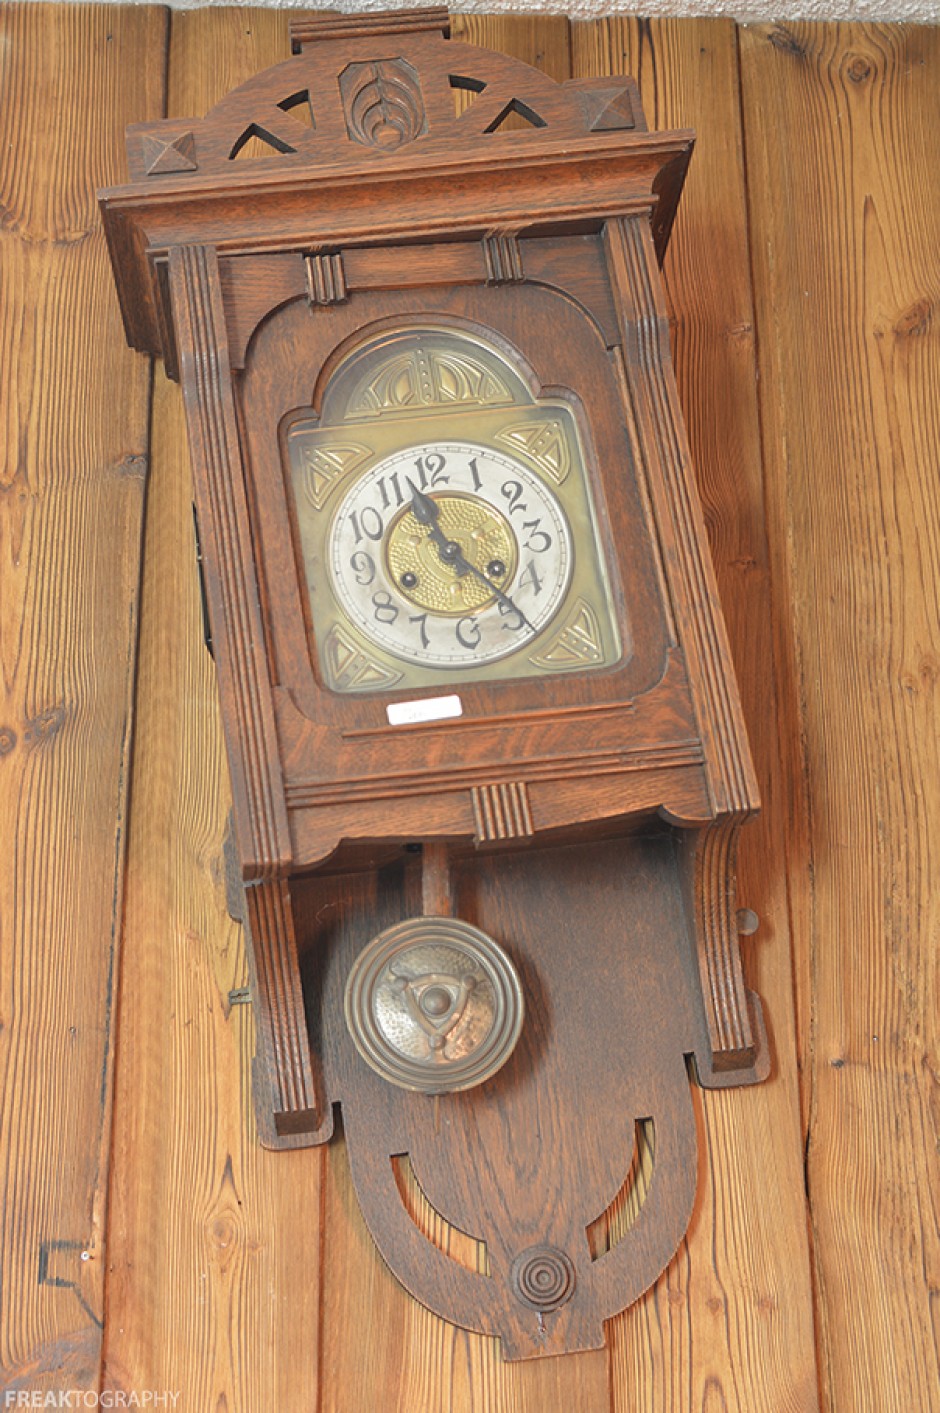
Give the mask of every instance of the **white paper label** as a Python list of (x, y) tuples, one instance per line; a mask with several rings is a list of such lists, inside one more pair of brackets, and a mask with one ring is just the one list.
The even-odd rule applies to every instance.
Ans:
[(458, 695), (451, 695), (391, 704), (387, 706), (387, 717), (390, 725), (413, 724), (453, 718), (462, 716), (462, 702)]

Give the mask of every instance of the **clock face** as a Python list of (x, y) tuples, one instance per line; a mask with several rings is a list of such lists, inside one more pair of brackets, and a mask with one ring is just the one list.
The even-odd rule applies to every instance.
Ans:
[(507, 453), (471, 442), (434, 441), (413, 445), (382, 460), (352, 484), (337, 509), (328, 540), (329, 573), (336, 598), (357, 628), (370, 640), (405, 663), (430, 667), (475, 669), (523, 651), (557, 617), (571, 580), (574, 551), (570, 526), (556, 496), (527, 466)]
[(624, 637), (616, 612), (581, 438), (570, 401), (537, 397), (504, 351), (456, 328), (410, 327), (368, 340), (339, 365), (325, 389), (319, 414), (301, 408), (287, 417), (282, 434), (306, 584), (315, 661), (324, 684), (336, 692), (368, 693), (595, 670), (622, 662)]

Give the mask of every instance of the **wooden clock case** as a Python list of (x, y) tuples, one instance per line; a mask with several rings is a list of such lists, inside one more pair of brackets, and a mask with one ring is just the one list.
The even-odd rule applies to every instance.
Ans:
[[(555, 82), (515, 60), (448, 41), (445, 12), (312, 19), (292, 27), (295, 56), (232, 92), (204, 119), (135, 125), (127, 134), (131, 184), (102, 193), (102, 209), (130, 343), (163, 359), (182, 383), (190, 432), (197, 516), (234, 797), (233, 900), (249, 931), (258, 1040), (254, 1086), (262, 1141), (281, 1148), (327, 1141), (340, 1103), (357, 1193), (376, 1241), (398, 1278), (424, 1303), (465, 1327), (500, 1334), (507, 1358), (600, 1346), (604, 1321), (639, 1296), (673, 1255), (691, 1214), (698, 1167), (687, 1063), (704, 1086), (755, 1082), (768, 1068), (759, 1003), (744, 985), (738, 947), (734, 872), (737, 832), (758, 800), (671, 368), (659, 269), (693, 142), (690, 132), (648, 133), (631, 79)], [(280, 435), (286, 417), (306, 406), (315, 416), (334, 368), (372, 331), (424, 323), (480, 332), (510, 353), (534, 395), (569, 399), (582, 431), (625, 652), (616, 669), (593, 672), (584, 621), (563, 622), (547, 677), (457, 684), (464, 714), (457, 720), (390, 726), (388, 703), (430, 694), (382, 689), (365, 654), (350, 651), (338, 667), (372, 691), (328, 691), (320, 677)], [(343, 983), (359, 950), (384, 927), (422, 913), (460, 916), (502, 941), (520, 971), (526, 1000), (522, 1038), (507, 1064), (479, 1089), (432, 1098), (389, 1087), (357, 1055), (343, 1021)], [(636, 1152), (645, 1145), (653, 1177), (639, 1190)]]

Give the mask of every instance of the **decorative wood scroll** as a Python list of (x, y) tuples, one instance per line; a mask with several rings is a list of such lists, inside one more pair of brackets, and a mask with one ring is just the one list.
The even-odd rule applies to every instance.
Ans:
[[(460, 1325), (498, 1335), (509, 1359), (600, 1347), (606, 1321), (654, 1281), (681, 1241), (693, 1205), (698, 1157), (688, 1069), (706, 1087), (758, 1081), (769, 1067), (759, 1000), (746, 989), (738, 945), (735, 857), (738, 830), (759, 804), (674, 383), (659, 270), (691, 148), (691, 133), (648, 133), (632, 79), (556, 82), (515, 60), (449, 41), (445, 10), (317, 16), (294, 25), (294, 55), (230, 93), (205, 117), (136, 125), (127, 133), (131, 183), (101, 197), (129, 341), (163, 357), (184, 385), (207, 594), (234, 794), (233, 886), (249, 937), (258, 1041), (253, 1080), (262, 1141), (276, 1148), (327, 1142), (339, 1103), (362, 1211), (390, 1267), (417, 1299)], [(450, 513), (483, 541), (485, 574), (447, 534), (421, 539), (443, 513), (430, 485), (406, 503), (401, 479), (434, 437), (450, 452), (482, 439), (495, 464), (519, 467), (503, 496), (558, 501), (557, 542), (578, 522), (556, 607), (502, 671), (410, 661), (336, 608), (326, 565), (374, 574), (373, 555), (349, 564), (329, 537), (356, 495), (381, 475), (395, 536), (373, 506), (369, 545), (397, 584), (453, 563), (495, 615), (513, 601), (493, 584), (553, 539), (535, 517), (516, 532), (497, 495), (482, 519), (469, 491), (449, 487)], [(464, 591), (444, 573), (442, 617)]]

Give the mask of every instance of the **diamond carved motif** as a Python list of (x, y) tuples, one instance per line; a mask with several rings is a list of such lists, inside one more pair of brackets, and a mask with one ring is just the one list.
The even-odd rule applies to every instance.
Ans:
[(594, 132), (635, 131), (646, 132), (646, 125), (635, 81), (626, 77), (619, 79), (612, 77), (586, 78), (570, 80), (565, 86), (580, 108), (587, 130)]
[(142, 154), (146, 175), (157, 175), (165, 173), (195, 171), (198, 166), (195, 155), (195, 134), (191, 131), (186, 131), (169, 138), (155, 134), (142, 134)]

